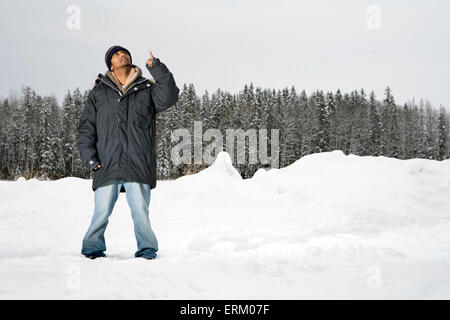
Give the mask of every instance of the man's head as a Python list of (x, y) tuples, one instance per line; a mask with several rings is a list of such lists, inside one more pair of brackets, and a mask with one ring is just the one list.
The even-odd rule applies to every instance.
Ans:
[(132, 61), (131, 55), (129, 51), (127, 49), (120, 46), (112, 46), (112, 47), (108, 49), (105, 55), (105, 61), (108, 68), (108, 70), (114, 70), (114, 68), (119, 68), (124, 66), (131, 65)]

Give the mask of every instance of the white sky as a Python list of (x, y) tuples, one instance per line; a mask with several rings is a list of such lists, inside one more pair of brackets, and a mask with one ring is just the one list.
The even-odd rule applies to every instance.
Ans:
[[(105, 72), (104, 53), (113, 44), (122, 45), (131, 51), (134, 63), (143, 68), (149, 49), (170, 68), (180, 89), (184, 83), (193, 83), (199, 96), (207, 89), (211, 93), (219, 88), (236, 93), (252, 81), (256, 87), (280, 89), (294, 85), (298, 93), (304, 88), (308, 94), (317, 89), (334, 92), (339, 88), (346, 93), (363, 87), (368, 93), (374, 89), (378, 99), (382, 98), (385, 86), (390, 85), (397, 103), (403, 103), (412, 99), (426, 98), (437, 108), (441, 104), (450, 109), (449, 75), (450, 29), (450, 1), (423, 1), (263, 1), (257, 0), (187, 1), (19, 1), (2, 0), (0, 4), (0, 38), (1, 42), (0, 65), (3, 75), (0, 79), (0, 96), (5, 97), (12, 92), (18, 92), (23, 85), (29, 85), (43, 95), (56, 94), (60, 103), (67, 89), (89, 89), (97, 74)], [(70, 16), (66, 9), (71, 5), (77, 5), (80, 9), (81, 29), (69, 29), (66, 24)], [(380, 29), (371, 30), (366, 26), (370, 16), (366, 9), (375, 4), (380, 10)]]

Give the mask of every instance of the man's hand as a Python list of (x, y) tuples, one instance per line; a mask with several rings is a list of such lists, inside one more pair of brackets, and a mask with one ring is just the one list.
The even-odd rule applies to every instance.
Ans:
[(101, 164), (98, 164), (97, 166), (93, 168), (93, 171), (95, 171), (99, 169), (100, 167), (101, 169)]
[(154, 58), (151, 51), (149, 49), (149, 57), (150, 55), (149, 59), (146, 60), (146, 64), (150, 66), (151, 68), (152, 66), (153, 60)]

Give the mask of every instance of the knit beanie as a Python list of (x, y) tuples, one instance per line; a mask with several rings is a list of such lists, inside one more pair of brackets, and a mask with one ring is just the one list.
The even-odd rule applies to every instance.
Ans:
[(130, 52), (125, 48), (120, 46), (114, 45), (108, 49), (105, 55), (105, 61), (109, 71), (111, 67), (111, 59), (114, 53), (120, 50), (127, 52), (130, 57), (130, 65), (132, 62), (132, 60)]

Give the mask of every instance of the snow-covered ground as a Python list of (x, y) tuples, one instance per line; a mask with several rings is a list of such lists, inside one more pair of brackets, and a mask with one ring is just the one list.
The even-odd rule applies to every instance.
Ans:
[(150, 219), (160, 245), (158, 258), (152, 261), (134, 257), (136, 246), (130, 211), (123, 192), (118, 199), (105, 235), (108, 257), (94, 260), (86, 259), (80, 254), (82, 238), (88, 227), (93, 212), (94, 198), (90, 180), (67, 178), (56, 181), (20, 180), (14, 182), (0, 181), (0, 299), (298, 299), (409, 299), (450, 298), (450, 160), (438, 161), (419, 159), (403, 160), (381, 157), (346, 156), (340, 150), (306, 156), (285, 168), (266, 171), (261, 168), (252, 179), (242, 179), (232, 165), (227, 153), (221, 152), (212, 166), (202, 172), (172, 181), (159, 181), (151, 194)]

